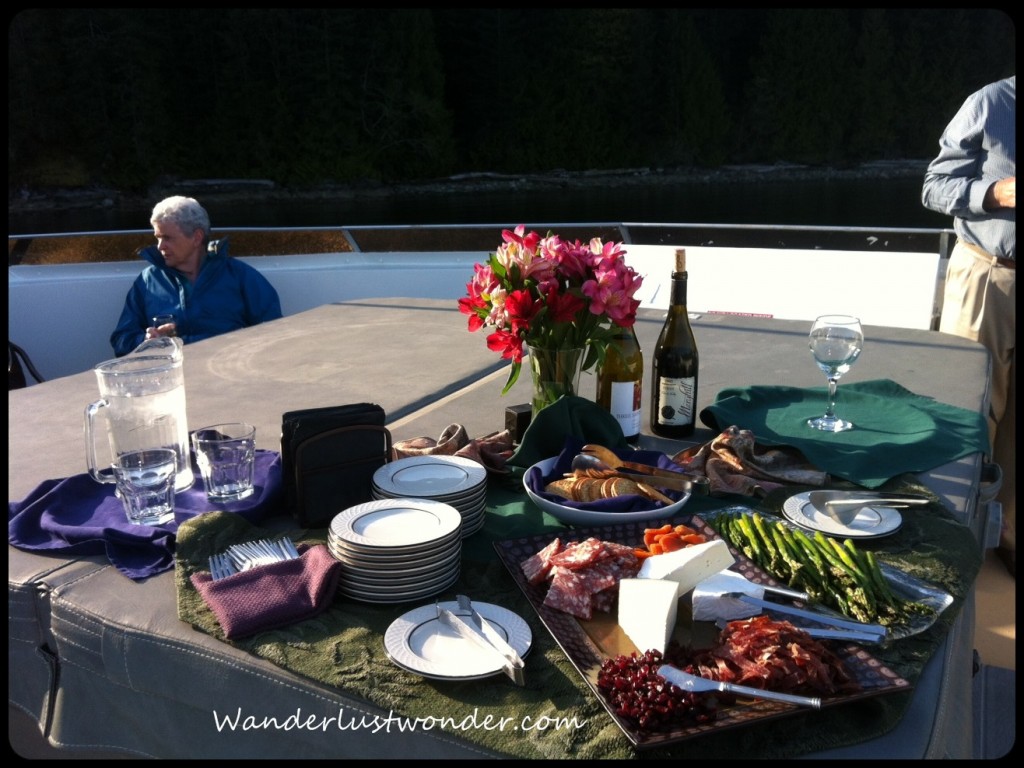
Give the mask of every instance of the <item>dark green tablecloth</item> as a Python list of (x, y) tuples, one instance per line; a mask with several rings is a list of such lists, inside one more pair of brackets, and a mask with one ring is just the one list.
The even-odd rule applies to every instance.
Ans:
[[(463, 719), (477, 712), (478, 717), (575, 717), (580, 727), (522, 732), (474, 728), (452, 734), (504, 756), (533, 759), (574, 758), (785, 758), (856, 743), (878, 736), (897, 725), (909, 702), (909, 692), (885, 695), (822, 711), (795, 714), (785, 719), (709, 734), (669, 748), (635, 751), (541, 622), (494, 552), (493, 542), (550, 531), (570, 532), (534, 506), (517, 485), (492, 479), (484, 528), (464, 542), (463, 568), (459, 584), (437, 597), (451, 600), (458, 592), (514, 610), (531, 625), (535, 644), (527, 658), (525, 688), (514, 687), (503, 675), (468, 683), (425, 679), (394, 666), (385, 655), (382, 638), (391, 621), (417, 605), (371, 605), (339, 599), (319, 618), (231, 643), (293, 672), (362, 698), (398, 715)], [(912, 683), (946, 634), (981, 566), (980, 556), (972, 535), (938, 504), (904, 511), (904, 524), (897, 534), (874, 543), (878, 558), (950, 593), (956, 599), (930, 630), (872, 654)], [(204, 632), (224, 639), (214, 617), (190, 583), (190, 574), (205, 569), (209, 555), (243, 539), (262, 538), (268, 534), (227, 513), (212, 513), (183, 524), (178, 535), (176, 577), (179, 617)], [(684, 510), (688, 516), (736, 504), (737, 499), (693, 498)], [(760, 501), (761, 512), (777, 511), (788, 494), (804, 489), (795, 488)], [(293, 532), (296, 540), (324, 541), (325, 530)]]
[(981, 414), (946, 404), (912, 393), (890, 379), (839, 385), (836, 413), (854, 424), (856, 428), (840, 433), (823, 433), (806, 426), (807, 420), (823, 414), (828, 393), (824, 387), (807, 389), (777, 386), (758, 386), (724, 389), (716, 396), (716, 402), (701, 412), (701, 420), (712, 429), (720, 431), (734, 425), (752, 431), (760, 443), (791, 445), (799, 449), (813, 464), (835, 476), (872, 489), (903, 473), (925, 471), (973, 453), (989, 454), (987, 423)]

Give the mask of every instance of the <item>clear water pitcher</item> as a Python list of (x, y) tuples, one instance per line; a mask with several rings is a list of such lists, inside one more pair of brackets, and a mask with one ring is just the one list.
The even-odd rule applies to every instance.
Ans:
[[(177, 337), (159, 337), (145, 342), (127, 355), (98, 364), (94, 369), (98, 380), (100, 398), (85, 409), (85, 433), (89, 474), (96, 482), (115, 484), (111, 467), (116, 457), (130, 451), (157, 448), (173, 448), (177, 454), (176, 492), (192, 487), (194, 479), (190, 458), (183, 365), (183, 342)], [(106, 433), (107, 451), (97, 450), (97, 444)]]

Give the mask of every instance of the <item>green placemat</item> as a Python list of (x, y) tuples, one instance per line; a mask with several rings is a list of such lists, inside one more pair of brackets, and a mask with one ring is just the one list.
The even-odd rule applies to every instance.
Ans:
[[(453, 722), (481, 721), (487, 716), (519, 725), (526, 716), (534, 723), (571, 718), (574, 724), (533, 730), (469, 728), (445, 732), (501, 755), (529, 759), (683, 758), (784, 758), (855, 744), (884, 734), (898, 723), (910, 702), (910, 693), (885, 695), (822, 711), (795, 714), (785, 719), (706, 735), (669, 748), (635, 751), (544, 626), (493, 551), (492, 542), (548, 531), (569, 531), (536, 508), (515, 485), (492, 480), (484, 528), (465, 542), (463, 568), (459, 584), (437, 597), (446, 601), (461, 593), (514, 610), (531, 625), (534, 645), (527, 659), (525, 688), (517, 688), (503, 676), (468, 682), (428, 680), (394, 666), (385, 655), (382, 638), (388, 626), (399, 616), (429, 599), (402, 606), (380, 606), (339, 599), (323, 614), (285, 629), (263, 633), (230, 643), (295, 673), (362, 698), (400, 717), (451, 717)], [(904, 511), (904, 524), (898, 533), (874, 543), (878, 558), (950, 593), (955, 600), (930, 630), (871, 653), (912, 683), (945, 636), (982, 564), (972, 534), (937, 504)], [(212, 635), (224, 639), (217, 622), (189, 581), (191, 573), (205, 569), (209, 555), (239, 541), (266, 537), (269, 533), (227, 513), (211, 513), (184, 523), (178, 533), (176, 578), (179, 618)], [(738, 499), (705, 499), (686, 505), (687, 516), (734, 504)], [(760, 512), (774, 512), (796, 488), (773, 494), (759, 504)], [(293, 532), (296, 541), (319, 542), (327, 538), (325, 530)]]
[(724, 389), (716, 396), (716, 402), (701, 412), (701, 420), (711, 428), (720, 431), (732, 425), (751, 430), (760, 442), (789, 445), (798, 448), (813, 464), (837, 477), (872, 488), (904, 473), (926, 471), (975, 452), (987, 455), (990, 451), (986, 420), (980, 413), (956, 407), (913, 393), (892, 380), (875, 380), (839, 385), (836, 413), (855, 424), (855, 429), (835, 434), (818, 432), (806, 426), (806, 420), (823, 414), (826, 403), (826, 389), (776, 386), (757, 386)]

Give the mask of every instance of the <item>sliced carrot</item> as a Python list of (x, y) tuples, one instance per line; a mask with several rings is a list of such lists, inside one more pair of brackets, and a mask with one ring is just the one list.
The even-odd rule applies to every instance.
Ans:
[(692, 545), (704, 543), (707, 541), (706, 537), (702, 534), (694, 533), (693, 534), (681, 536), (682, 542), (686, 545)]
[(645, 529), (644, 534), (644, 544), (648, 546), (657, 540), (658, 536), (673, 531), (671, 524), (666, 524), (658, 529)]
[(665, 551), (659, 542), (653, 542), (648, 545), (651, 555), (656, 555), (661, 554)]
[(686, 545), (681, 537), (678, 533), (673, 532), (662, 535), (657, 542), (661, 547), (663, 552), (672, 552), (684, 548)]
[(648, 549), (637, 548), (633, 551), (639, 560), (643, 560), (653, 555)]
[(684, 524), (679, 524), (675, 526), (674, 531), (679, 534), (684, 536), (697, 533), (696, 530)]

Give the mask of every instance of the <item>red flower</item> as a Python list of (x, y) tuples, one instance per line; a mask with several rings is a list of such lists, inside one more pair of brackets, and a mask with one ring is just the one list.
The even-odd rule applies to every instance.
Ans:
[(487, 338), (487, 346), (513, 362), (503, 393), (509, 390), (519, 376), (524, 345), (546, 348), (590, 348), (584, 366), (584, 371), (595, 363), (615, 326), (633, 326), (639, 302), (633, 297), (643, 281), (625, 262), (623, 244), (592, 239), (589, 243), (567, 242), (552, 233), (544, 238), (520, 225), (513, 230), (502, 230), (502, 243), (485, 264), (474, 264), (474, 278), (466, 285), (467, 295), (459, 300), (459, 311), (467, 315), (470, 332), (491, 326), (494, 330)]

